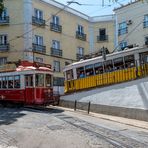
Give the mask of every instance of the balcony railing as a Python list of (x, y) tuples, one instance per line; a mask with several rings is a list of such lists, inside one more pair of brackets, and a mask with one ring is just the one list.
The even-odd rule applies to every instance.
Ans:
[(9, 24), (9, 16), (4, 16), (6, 17), (0, 17), (0, 25)]
[(124, 34), (128, 33), (128, 27), (124, 28), (118, 30), (118, 34), (119, 36)]
[(0, 44), (0, 52), (7, 52), (8, 51), (10, 47), (8, 43), (6, 44)]
[(108, 40), (108, 35), (100, 35), (102, 36), (97, 36), (97, 42), (109, 41)]
[(84, 55), (80, 54), (77, 53), (76, 55), (76, 59), (79, 60), (84, 58)]
[(51, 48), (51, 55), (54, 56), (62, 57), (62, 50), (53, 48)]
[(44, 27), (45, 25), (45, 20), (43, 20), (43, 19), (32, 16), (32, 24), (35, 25)]
[(62, 26), (57, 24), (51, 23), (50, 24), (50, 30), (53, 31), (60, 33), (62, 32)]
[(78, 31), (76, 31), (76, 38), (81, 40), (86, 41), (86, 34), (82, 33)]
[(32, 44), (33, 50), (34, 52), (43, 53), (43, 54), (46, 53), (46, 46), (40, 45), (34, 43)]
[(143, 28), (147, 28), (148, 26), (148, 21), (144, 21), (143, 24)]

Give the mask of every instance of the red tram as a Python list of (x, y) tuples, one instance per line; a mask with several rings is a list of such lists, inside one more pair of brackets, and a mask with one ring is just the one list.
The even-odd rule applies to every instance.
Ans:
[(53, 74), (51, 70), (51, 67), (47, 68), (48, 67), (40, 67), (34, 64), (35, 63), (30, 63), (26, 61), (22, 61), (24, 62), (21, 62), (20, 66), (17, 67), (15, 71), (3, 72), (0, 73), (0, 102), (2, 103), (6, 102), (19, 103), (26, 105), (34, 105), (53, 104), (58, 103), (59, 99), (59, 97), (58, 97), (53, 94), (52, 81), (52, 76)]

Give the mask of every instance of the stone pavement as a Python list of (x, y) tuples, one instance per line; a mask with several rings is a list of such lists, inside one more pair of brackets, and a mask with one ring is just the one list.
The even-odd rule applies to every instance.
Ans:
[[(90, 114), (88, 115), (103, 119), (113, 121), (120, 123), (127, 124), (125, 125), (130, 125), (132, 126), (141, 128), (146, 129), (148, 130), (148, 122), (139, 120), (131, 119), (120, 117), (108, 115), (95, 113), (90, 112)], [(74, 110), (72, 109), (61, 107), (56, 107), (56, 108), (72, 112), (74, 112)], [(88, 113), (85, 111), (79, 110), (75, 111), (78, 112), (86, 114)]]

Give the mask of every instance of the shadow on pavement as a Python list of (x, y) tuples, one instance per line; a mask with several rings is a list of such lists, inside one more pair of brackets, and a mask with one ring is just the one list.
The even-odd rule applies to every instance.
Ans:
[(20, 117), (27, 115), (24, 113), (22, 113), (22, 109), (14, 108), (8, 108), (0, 107), (0, 126), (3, 125), (8, 125), (13, 123), (16, 122), (18, 118), (22, 118)]
[(64, 112), (64, 110), (62, 109), (57, 108), (52, 106), (46, 107), (41, 106), (40, 108), (39, 106), (35, 107), (30, 106), (28, 107), (24, 107), (24, 110), (31, 112), (38, 112), (43, 113), (41, 112), (49, 114), (60, 113)]
[[(23, 107), (19, 108), (13, 107), (14, 108), (2, 107), (0, 105), (0, 127), (1, 125), (5, 125), (14, 124), (12, 123), (17, 122), (18, 118), (20, 118), (28, 114), (26, 113), (29, 112), (40, 113), (49, 114), (60, 113), (64, 112), (64, 110), (55, 108), (56, 107), (50, 107), (46, 108), (42, 107)], [(24, 112), (25, 111), (27, 112)]]

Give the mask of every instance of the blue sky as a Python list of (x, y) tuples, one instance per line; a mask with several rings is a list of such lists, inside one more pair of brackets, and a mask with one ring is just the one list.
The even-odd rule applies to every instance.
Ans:
[[(79, 5), (74, 3), (69, 6), (81, 12), (90, 16), (94, 16), (105, 15), (111, 14), (114, 12), (112, 11), (115, 7), (116, 8), (122, 5), (123, 4), (127, 4), (127, 3), (135, 0), (118, 0), (118, 2), (116, 3), (112, 1), (116, 1), (114, 0), (104, 0), (104, 7), (102, 6), (102, 2), (103, 0), (74, 0), (74, 1), (79, 3), (82, 4), (87, 4), (85, 5)], [(55, 0), (58, 2), (62, 3), (66, 5), (67, 3), (67, 1), (73, 1), (71, 0)]]

